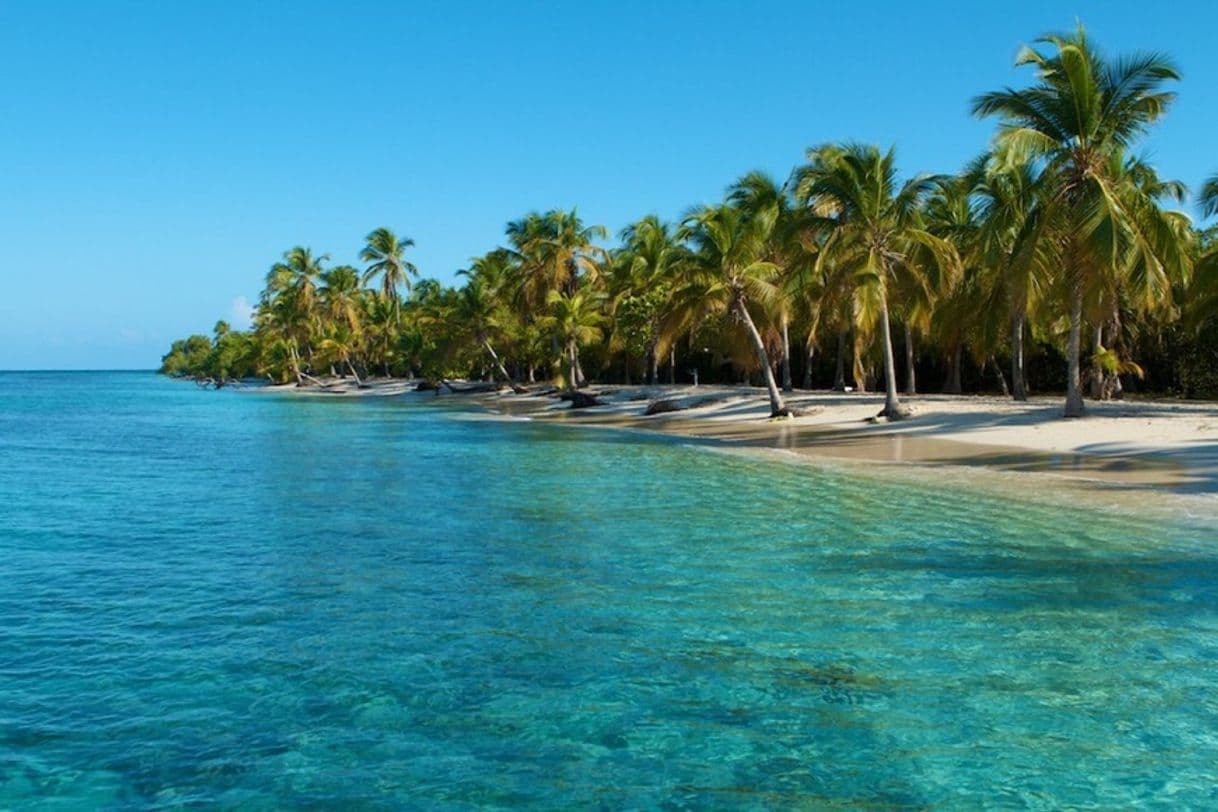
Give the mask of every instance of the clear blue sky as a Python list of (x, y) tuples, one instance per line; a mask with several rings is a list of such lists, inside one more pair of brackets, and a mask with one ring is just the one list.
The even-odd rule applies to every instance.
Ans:
[(585, 219), (617, 229), (646, 212), (674, 218), (691, 204), (718, 199), (735, 176), (758, 167), (783, 179), (809, 145), (845, 138), (895, 145), (904, 171), (952, 171), (986, 145), (993, 125), (969, 119), (968, 100), (978, 92), (1027, 81), (1011, 64), (1019, 45), (1046, 31), (1070, 28), (1078, 17), (1108, 53), (1151, 48), (1172, 53), (1185, 73), (1177, 106), (1147, 146), (1162, 172), (1193, 185), (1218, 169), (1218, 2), (1060, 2), (609, 2), (605, 3), (205, 2), (0, 1), (0, 368), (152, 368), (173, 338), (209, 330), (217, 318), (232, 318), (235, 300), (255, 301), (266, 269), (288, 247), (300, 243), (352, 263), (365, 233), (384, 224), (417, 240), (414, 258), (424, 275), (447, 281), (468, 258), (499, 243), (504, 222), (531, 209), (578, 206)]

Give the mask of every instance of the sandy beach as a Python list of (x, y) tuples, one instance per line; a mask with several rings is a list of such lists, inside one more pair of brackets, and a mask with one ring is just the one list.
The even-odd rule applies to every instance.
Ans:
[[(1193, 401), (1129, 400), (1088, 403), (1089, 416), (1078, 420), (1063, 420), (1059, 396), (1035, 397), (1022, 404), (1000, 397), (920, 395), (902, 399), (914, 416), (896, 423), (871, 420), (882, 407), (881, 393), (797, 392), (788, 396), (788, 404), (801, 413), (799, 417), (770, 420), (764, 390), (739, 386), (608, 386), (587, 388), (601, 404), (578, 409), (541, 389), (525, 394), (500, 392), (416, 393), (413, 381), (373, 380), (360, 389), (341, 379), (324, 391), (315, 387), (275, 386), (258, 390), (321, 397), (403, 396), (474, 401), (495, 413), (551, 421), (648, 430), (716, 441), (732, 447), (774, 449), (812, 457), (918, 465), (974, 466), (1007, 471), (1038, 472), (1109, 485), (1160, 489), (1179, 494), (1218, 494), (1218, 403)], [(669, 401), (677, 410), (648, 416), (644, 413), (656, 401)]]

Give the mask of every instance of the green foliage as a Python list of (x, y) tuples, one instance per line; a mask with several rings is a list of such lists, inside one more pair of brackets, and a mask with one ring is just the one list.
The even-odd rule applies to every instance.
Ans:
[(188, 338), (174, 341), (169, 352), (162, 357), (162, 363), (159, 371), (164, 374), (176, 377), (193, 376), (206, 370), (213, 347), (212, 342), (207, 336), (197, 334)]

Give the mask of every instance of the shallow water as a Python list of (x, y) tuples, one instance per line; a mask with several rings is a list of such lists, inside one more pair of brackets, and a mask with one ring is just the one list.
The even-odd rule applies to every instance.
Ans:
[(1218, 551), (1208, 526), (998, 497), (928, 471), (921, 481), (716, 453), (675, 439), (514, 421), (474, 420), (425, 398), (330, 400), (204, 390), (141, 373), (0, 373), (0, 808), (59, 802), (61, 808), (215, 805), (237, 807), (820, 807), (1030, 807), (1218, 804)]

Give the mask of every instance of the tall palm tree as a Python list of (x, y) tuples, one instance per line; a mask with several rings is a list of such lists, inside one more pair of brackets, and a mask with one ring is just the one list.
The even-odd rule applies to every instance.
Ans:
[(978, 206), (979, 226), (975, 248), (976, 261), (988, 274), (989, 303), (995, 306), (1005, 301), (1009, 318), (1012, 394), (1015, 401), (1027, 401), (1024, 342), (1028, 318), (1042, 295), (1045, 280), (1052, 268), (1052, 257), (1046, 253), (1047, 241), (1028, 238), (1037, 232), (1037, 168), (1030, 162), (1005, 154), (985, 154), (966, 171)]
[(1153, 53), (1106, 60), (1091, 46), (1081, 26), (1072, 34), (1048, 35), (1037, 41), (1046, 49), (1025, 48), (1016, 60), (1017, 66), (1030, 65), (1037, 70), (1037, 82), (1029, 88), (987, 92), (973, 101), (975, 115), (1000, 117), (999, 145), (1017, 155), (1025, 155), (1043, 167), (1036, 182), (1040, 189), (1031, 241), (1049, 243), (1062, 276), (1069, 316), (1066, 417), (1078, 417), (1084, 414), (1080, 375), (1080, 351), (1084, 301), (1117, 265), (1139, 264), (1149, 273), (1165, 281), (1167, 265), (1182, 266), (1188, 259), (1176, 231), (1152, 197), (1133, 184), (1120, 181), (1124, 153), (1169, 109), (1175, 95), (1163, 89), (1167, 82), (1180, 78), (1169, 58)]
[(854, 278), (856, 329), (871, 330), (878, 324), (885, 368), (886, 403), (879, 415), (894, 420), (907, 416), (898, 396), (889, 307), (890, 289), (899, 276), (908, 276), (917, 272), (913, 262), (936, 265), (944, 276), (957, 275), (961, 261), (952, 243), (923, 229), (918, 209), (935, 188), (936, 178), (919, 175), (898, 186), (894, 151), (882, 152), (872, 145), (827, 145), (808, 151), (809, 164), (795, 171), (795, 188), (798, 198), (834, 211), (828, 222), (832, 234), (821, 254), (822, 262), (830, 258)]
[(393, 304), (395, 314), (399, 311), (401, 300), (399, 289), (404, 288), (408, 296), (412, 288), (412, 277), (418, 277), (418, 271), (415, 265), (405, 258), (406, 249), (414, 246), (414, 241), (409, 238), (400, 238), (387, 228), (381, 227), (374, 230), (367, 235), (365, 245), (360, 254), (361, 261), (370, 263), (364, 272), (363, 281), (365, 285), (380, 276), (381, 281), (381, 291), (383, 296)]
[(686, 267), (683, 281), (674, 295), (676, 316), (668, 321), (667, 335), (714, 315), (730, 316), (743, 326), (763, 375), (769, 396), (772, 418), (790, 414), (779, 390), (764, 342), (750, 309), (751, 303), (763, 307), (773, 302), (781, 293), (776, 283), (778, 267), (762, 258), (776, 223), (777, 210), (749, 216), (736, 207), (722, 204), (702, 208), (689, 216), (681, 227), (681, 236), (691, 243), (692, 253)]

